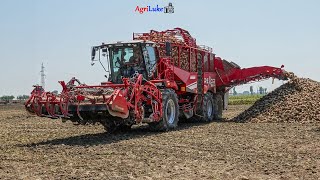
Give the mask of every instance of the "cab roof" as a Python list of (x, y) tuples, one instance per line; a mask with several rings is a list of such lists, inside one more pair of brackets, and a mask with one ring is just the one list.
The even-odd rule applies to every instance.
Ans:
[(149, 44), (153, 44), (156, 42), (151, 41), (137, 40), (133, 40), (129, 41), (119, 41), (111, 43), (102, 43), (102, 45), (113, 45), (117, 46), (115, 45), (127, 44), (131, 44), (144, 43)]

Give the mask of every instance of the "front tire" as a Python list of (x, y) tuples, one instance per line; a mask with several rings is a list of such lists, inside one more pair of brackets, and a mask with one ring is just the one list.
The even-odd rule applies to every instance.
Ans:
[(154, 131), (166, 131), (174, 129), (177, 127), (179, 119), (179, 110), (178, 99), (176, 93), (171, 89), (164, 89), (162, 92), (162, 117), (160, 121), (158, 122), (153, 122), (149, 124), (150, 129)]
[(118, 121), (119, 122), (124, 120), (120, 118), (113, 118), (112, 120), (108, 119), (110, 120), (105, 120), (101, 122), (99, 122), (103, 125), (106, 132), (106, 133), (110, 134), (118, 132), (127, 132), (131, 130), (131, 128), (132, 124), (127, 124), (123, 123), (119, 124), (115, 123)]

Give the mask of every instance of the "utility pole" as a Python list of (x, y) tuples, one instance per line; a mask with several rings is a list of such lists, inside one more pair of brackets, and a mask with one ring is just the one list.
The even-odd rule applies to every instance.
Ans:
[(41, 85), (44, 90), (45, 87), (45, 75), (46, 77), (44, 70), (45, 68), (42, 62), (41, 68), (41, 72), (40, 70), (41, 76)]

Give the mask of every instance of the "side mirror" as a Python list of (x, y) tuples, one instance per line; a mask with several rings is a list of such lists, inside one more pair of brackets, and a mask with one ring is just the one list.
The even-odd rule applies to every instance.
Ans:
[(171, 43), (170, 42), (166, 42), (165, 45), (166, 52), (166, 56), (171, 56)]
[(95, 59), (96, 51), (95, 47), (92, 47), (91, 58), (92, 61)]

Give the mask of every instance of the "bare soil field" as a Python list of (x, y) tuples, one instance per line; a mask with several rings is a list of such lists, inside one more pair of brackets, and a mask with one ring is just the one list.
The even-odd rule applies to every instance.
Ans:
[[(241, 123), (229, 122), (197, 123), (186, 123), (180, 124), (178, 129), (174, 131), (163, 133), (150, 132), (144, 125), (135, 127), (129, 132), (119, 133), (111, 135), (105, 134), (102, 126), (97, 125), (85, 126), (75, 126), (69, 122), (63, 123), (59, 120), (53, 120), (30, 116), (25, 112), (22, 106), (0, 106), (0, 179), (134, 179), (320, 179), (320, 124), (278, 123)], [(231, 119), (245, 110), (248, 106), (239, 105), (230, 107), (224, 114), (226, 119)]]

